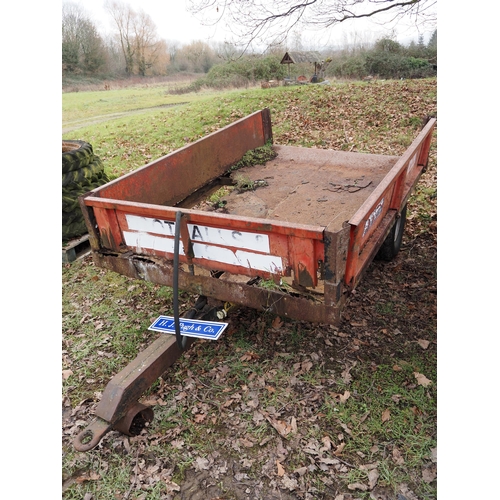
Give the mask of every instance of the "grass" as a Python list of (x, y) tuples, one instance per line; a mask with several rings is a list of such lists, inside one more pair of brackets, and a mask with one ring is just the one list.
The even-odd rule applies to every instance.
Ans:
[[(248, 114), (264, 107), (269, 107), (276, 127), (272, 131), (282, 144), (296, 144), (308, 147), (328, 147), (336, 149), (387, 154), (401, 154), (413, 138), (418, 127), (414, 124), (408, 125), (410, 119), (416, 122), (415, 113), (408, 110), (404, 94), (404, 85), (396, 82), (397, 91), (403, 95), (390, 103), (397, 117), (386, 121), (379, 119), (386, 113), (389, 97), (369, 108), (369, 115), (363, 105), (364, 94), (370, 97), (374, 87), (364, 87), (359, 84), (340, 84), (334, 87), (322, 86), (240, 90), (183, 96), (189, 103), (180, 107), (149, 109), (144, 113), (96, 124), (63, 134), (63, 139), (80, 139), (91, 143), (97, 156), (103, 160), (107, 174), (112, 178), (132, 170), (200, 138)], [(160, 102), (160, 90), (147, 88), (132, 91), (122, 100), (117, 98), (117, 106), (120, 111), (145, 107)], [(101, 102), (100, 92), (64, 94), (63, 105), (67, 110), (84, 102), (87, 95), (93, 104), (91, 108), (97, 116), (111, 111), (107, 103)], [(300, 132), (290, 126), (305, 121), (307, 127)], [(389, 144), (383, 141), (385, 136), (390, 140)], [(63, 123), (70, 111), (63, 115)]]
[(130, 111), (143, 110), (145, 113), (148, 108), (176, 105), (202, 100), (213, 92), (201, 92), (197, 94), (190, 94), (186, 97), (168, 93), (165, 85), (156, 85), (152, 86), (140, 86), (104, 91), (94, 91), (63, 93), (62, 98), (62, 112), (63, 126), (86, 119), (109, 115), (113, 115)]
[[(281, 326), (274, 324), (273, 317), (243, 308), (230, 312), (230, 330), (217, 342), (198, 342), (144, 394), (154, 402), (155, 418), (143, 435), (131, 438), (113, 433), (106, 435), (99, 448), (84, 454), (73, 451), (70, 438), (89, 419), (108, 380), (157, 337), (146, 329), (159, 314), (171, 314), (172, 289), (96, 268), (88, 258), (62, 266), (63, 385), (63, 406), (74, 414), (63, 434), (63, 499), (83, 498), (88, 493), (97, 498), (175, 498), (174, 483), (182, 484), (200, 458), (211, 460), (210, 473), (215, 475), (225, 461), (251, 478), (267, 477), (280, 484), (276, 474), (275, 451), (283, 449), (281, 461), (288, 478), (295, 478), (299, 489), (315, 488), (317, 499), (334, 491), (352, 494), (347, 485), (369, 482), (367, 465), (377, 464), (380, 485), (395, 495), (399, 485), (408, 483), (420, 498), (436, 499), (436, 482), (421, 481), (422, 470), (429, 465), (436, 445), (436, 349), (422, 350), (414, 339), (427, 338), (435, 343), (435, 326), (431, 318), (425, 326), (404, 323), (406, 317), (427, 303), (419, 299), (407, 305), (407, 296), (397, 294), (407, 290), (404, 271), (392, 271), (391, 279), (399, 288), (379, 285), (387, 294), (377, 292), (361, 334), (347, 320), (340, 329), (285, 320)], [(400, 155), (418, 132), (420, 115), (435, 111), (435, 81), (322, 86), (284, 87), (181, 96), (188, 104), (176, 107), (152, 108), (179, 98), (165, 95), (161, 87), (116, 91), (63, 94), (63, 121), (70, 122), (142, 108), (147, 111), (98, 123), (64, 134), (63, 138), (88, 140), (104, 162), (107, 173), (117, 177), (264, 106), (272, 111), (274, 141), (280, 143)], [(414, 240), (429, 234), (435, 210), (436, 188), (432, 176), (415, 191), (409, 222)], [(295, 420), (298, 429), (282, 437), (276, 429), (277, 422), (289, 425)], [(414, 373), (423, 373), (432, 383), (427, 387), (418, 384)], [(181, 310), (192, 306), (192, 297), (181, 294)], [(421, 97), (414, 112), (407, 102), (416, 95)], [(355, 491), (356, 498), (368, 500), (369, 491)], [(412, 247), (411, 258), (419, 262), (418, 246)], [(395, 329), (405, 330), (405, 335), (388, 337)], [(218, 203), (224, 192), (214, 193), (212, 203)], [(378, 286), (380, 278), (375, 271), (371, 286)], [(308, 468), (304, 477), (293, 472), (302, 467)], [(276, 283), (262, 281), (261, 286), (276, 287)], [(233, 498), (226, 482), (227, 498)], [(377, 84), (385, 91), (377, 93)]]

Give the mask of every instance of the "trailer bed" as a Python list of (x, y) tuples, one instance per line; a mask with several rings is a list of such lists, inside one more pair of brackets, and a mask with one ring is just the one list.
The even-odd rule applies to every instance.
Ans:
[[(270, 110), (263, 109), (80, 197), (80, 203), (89, 231), (89, 238), (95, 264), (129, 276), (169, 286), (176, 282), (180, 289), (226, 302), (233, 302), (280, 315), (315, 322), (338, 324), (347, 296), (354, 288), (399, 219), (408, 199), (427, 163), (435, 119), (431, 119), (402, 156), (369, 154), (275, 145), (276, 158), (264, 164), (236, 168), (246, 152), (273, 143)], [(223, 184), (233, 189), (221, 198), (218, 210), (212, 207), (205, 200)], [(291, 285), (292, 291), (280, 287), (263, 289), (255, 286), (262, 279)], [(256, 189), (242, 189), (246, 185)]]
[[(355, 153), (290, 146), (274, 146), (277, 157), (263, 165), (255, 165), (239, 169), (230, 175), (234, 185), (240, 182), (251, 181), (257, 188), (249, 190), (235, 190), (220, 199), (224, 204), (224, 213), (245, 217), (269, 219), (296, 224), (322, 226), (331, 231), (341, 230), (343, 223), (351, 218), (395, 164), (400, 157), (382, 155)], [(202, 198), (179, 206), (189, 208), (206, 208)]]

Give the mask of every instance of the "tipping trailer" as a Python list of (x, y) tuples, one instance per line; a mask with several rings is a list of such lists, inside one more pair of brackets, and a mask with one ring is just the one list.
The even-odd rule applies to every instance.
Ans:
[[(236, 168), (245, 153), (273, 143), (270, 111), (267, 107), (90, 192), (79, 199), (88, 229), (93, 259), (96, 265), (125, 275), (174, 288), (175, 337), (163, 334), (109, 382), (96, 409), (96, 420), (78, 435), (73, 445), (82, 452), (95, 447), (106, 432), (113, 429), (129, 434), (141, 423), (153, 419), (152, 410), (138, 403), (139, 396), (193, 343), (193, 338), (180, 335), (177, 298), (179, 288), (200, 297), (186, 317), (223, 318), (228, 304), (239, 304), (284, 317), (318, 323), (338, 325), (349, 295), (377, 254), (388, 260), (398, 253), (403, 233), (408, 199), (427, 165), (435, 119), (430, 119), (402, 156), (392, 156), (274, 145), (275, 158), (264, 163)], [(223, 210), (207, 209), (207, 198), (222, 187), (229, 186), (219, 203)]]

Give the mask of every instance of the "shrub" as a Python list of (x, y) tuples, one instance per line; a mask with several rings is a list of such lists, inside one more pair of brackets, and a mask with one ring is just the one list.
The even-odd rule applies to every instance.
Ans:
[(334, 60), (328, 69), (327, 73), (338, 78), (353, 79), (358, 79), (362, 78), (368, 74), (366, 67), (366, 60), (364, 55), (359, 55), (344, 57), (340, 59)]
[(371, 74), (377, 74), (383, 78), (420, 78), (434, 76), (435, 71), (430, 63), (424, 59), (412, 57), (407, 57), (399, 54), (383, 52), (375, 52), (370, 54), (366, 58), (366, 69)]
[(204, 87), (208, 87), (216, 89), (222, 89), (234, 87), (246, 87), (250, 84), (260, 80), (283, 79), (286, 73), (286, 68), (280, 64), (280, 58), (277, 56), (270, 56), (263, 58), (256, 58), (250, 57), (213, 66), (208, 72), (207, 75), (197, 80), (183, 90), (184, 92), (197, 91)]

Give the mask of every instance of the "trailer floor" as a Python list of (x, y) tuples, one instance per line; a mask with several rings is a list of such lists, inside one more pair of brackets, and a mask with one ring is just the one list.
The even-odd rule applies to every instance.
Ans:
[(285, 146), (274, 146), (278, 156), (265, 164), (241, 168), (231, 174), (233, 181), (240, 184), (246, 181), (265, 181), (264, 185), (254, 190), (239, 192), (235, 190), (221, 199), (226, 202), (225, 211), (233, 215), (271, 219), (301, 224), (312, 224), (327, 227), (333, 231), (341, 229), (343, 222), (349, 220), (360, 207), (400, 157)]

